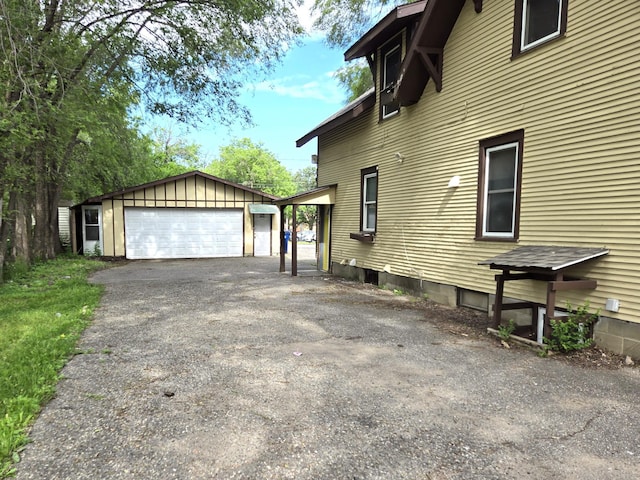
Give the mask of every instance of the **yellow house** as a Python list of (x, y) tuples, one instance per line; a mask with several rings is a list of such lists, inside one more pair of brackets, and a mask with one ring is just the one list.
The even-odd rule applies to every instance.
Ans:
[(247, 256), (269, 256), (278, 253), (279, 209), (272, 203), (277, 197), (197, 171), (180, 175), (92, 198), (74, 207), (73, 224), (73, 250), (78, 253), (135, 259), (234, 257)]
[(327, 254), (332, 272), (384, 285), (427, 292), (435, 301), (497, 311), (503, 317), (528, 318), (538, 339), (553, 310), (587, 303), (601, 314), (594, 333), (598, 345), (640, 358), (640, 87), (640, 62), (637, 47), (640, 9), (635, 1), (582, 2), (574, 0), (428, 0), (397, 7), (345, 52), (346, 59), (367, 58), (376, 87), (299, 139), (298, 147), (317, 136), (318, 185), (335, 188), (335, 204), (321, 210), (330, 232)]

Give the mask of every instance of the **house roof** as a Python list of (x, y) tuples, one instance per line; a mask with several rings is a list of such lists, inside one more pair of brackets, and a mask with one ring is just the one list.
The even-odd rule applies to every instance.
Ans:
[(423, 12), (427, 4), (427, 0), (421, 0), (414, 2), (399, 6), (395, 8), (379, 22), (366, 33), (345, 52), (344, 57), (346, 61), (348, 61), (365, 56), (372, 52), (388, 39), (415, 20), (417, 16)]
[[(430, 65), (430, 55), (442, 55), (442, 51), (455, 24), (466, 0), (430, 0), (427, 5), (402, 63), (399, 77), (396, 87), (395, 96), (401, 105), (410, 105), (416, 103), (420, 98), (424, 89), (430, 78), (434, 77), (434, 69)], [(476, 12), (480, 12), (482, 8), (482, 0), (474, 0)]]
[(293, 205), (330, 205), (335, 204), (335, 197), (336, 185), (329, 185), (327, 186), (323, 186), (285, 198), (280, 199), (274, 202), (275, 203), (280, 206)]
[(128, 193), (160, 185), (174, 181), (197, 176), (236, 188), (268, 198), (275, 201), (281, 197), (276, 196), (257, 190), (199, 171), (192, 171), (186, 173), (131, 187), (121, 190), (104, 194), (99, 196), (93, 197), (86, 200), (78, 205), (98, 203), (104, 200), (108, 199)]
[(579, 264), (598, 257), (609, 254), (609, 250), (605, 248), (594, 248), (559, 246), (522, 246), (489, 259), (479, 262), (479, 265), (489, 265), (494, 269), (506, 269), (520, 271), (528, 271), (541, 270), (551, 272), (559, 271)]
[(329, 131), (351, 120), (356, 118), (366, 111), (374, 106), (376, 100), (374, 87), (372, 88), (337, 112), (333, 115), (325, 120), (308, 133), (296, 141), (296, 146), (300, 147), (304, 145), (313, 138)]

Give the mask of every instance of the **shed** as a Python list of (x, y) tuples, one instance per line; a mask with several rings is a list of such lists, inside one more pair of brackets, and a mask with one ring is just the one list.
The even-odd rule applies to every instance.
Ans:
[(81, 254), (138, 259), (203, 258), (253, 256), (270, 256), (278, 251), (279, 210), (271, 203), (278, 197), (198, 171), (187, 173), (91, 198), (74, 207), (73, 223), (74, 227), (73, 250)]

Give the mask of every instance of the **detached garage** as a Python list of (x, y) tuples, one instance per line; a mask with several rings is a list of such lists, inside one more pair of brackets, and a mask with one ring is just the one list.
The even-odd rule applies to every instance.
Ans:
[(73, 250), (81, 254), (146, 259), (234, 257), (278, 254), (279, 209), (271, 203), (277, 197), (200, 172), (196, 171), (89, 199), (74, 207), (73, 224)]

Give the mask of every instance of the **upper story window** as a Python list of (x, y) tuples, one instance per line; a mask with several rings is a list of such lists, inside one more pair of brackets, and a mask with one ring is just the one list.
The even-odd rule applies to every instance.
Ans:
[(485, 140), (480, 142), (480, 155), (476, 239), (490, 239), (517, 240), (519, 233), (520, 188), (522, 165), (522, 151), (525, 132), (523, 130)]
[(516, 0), (513, 54), (516, 55), (543, 43), (561, 36), (566, 32), (568, 0)]
[(375, 232), (376, 228), (377, 214), (377, 204), (378, 176), (377, 167), (373, 167), (362, 170), (361, 175), (362, 190), (361, 191), (361, 231), (366, 232)]
[(381, 119), (387, 118), (399, 112), (399, 103), (392, 100), (393, 96), (393, 92), (399, 75), (402, 59), (402, 51), (400, 37), (390, 43), (381, 51), (380, 99), (381, 109)]

